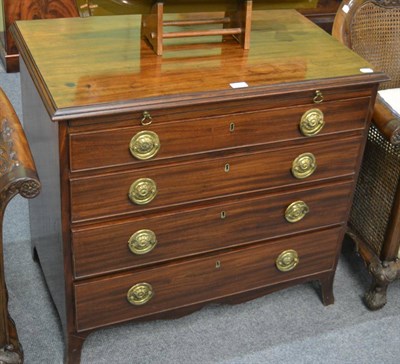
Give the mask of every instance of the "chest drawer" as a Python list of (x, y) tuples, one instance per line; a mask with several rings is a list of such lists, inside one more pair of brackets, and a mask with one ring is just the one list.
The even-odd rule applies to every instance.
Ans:
[[(131, 220), (124, 222), (104, 224), (98, 227), (73, 229), (72, 236), (74, 271), (76, 278), (81, 278), (184, 257), (200, 253), (273, 238), (344, 222), (353, 182), (331, 184), (322, 188), (305, 189), (289, 193), (272, 195), (213, 206)], [(302, 219), (294, 223), (288, 222), (284, 216), (289, 205), (302, 200), (307, 205), (308, 211)]]
[[(144, 169), (121, 173), (114, 173), (96, 177), (79, 178), (71, 180), (72, 220), (77, 221), (127, 214), (136, 214), (146, 210), (151, 210), (179, 204), (185, 204), (206, 199), (210, 199), (285, 186), (290, 186), (312, 181), (353, 174), (360, 148), (360, 137), (355, 137), (331, 142), (307, 144), (290, 148), (262, 152), (238, 156), (229, 156), (190, 163), (183, 163), (170, 166)], [(298, 167), (309, 171), (316, 167), (315, 171), (307, 178), (295, 178), (292, 171), (295, 160)], [(311, 163), (309, 153), (315, 158), (315, 163)], [(305, 162), (301, 160), (305, 154)]]
[[(239, 292), (245, 292), (320, 272), (327, 271), (334, 268), (339, 235), (342, 227), (279, 240), (272, 244), (254, 246), (201, 258), (194, 259), (137, 272), (81, 283), (75, 284), (76, 322), (78, 332), (135, 318), (147, 316), (154, 313), (208, 301)], [(283, 269), (290, 269), (299, 261), (293, 269), (286, 271), (277, 270), (277, 260), (280, 256), (278, 265)], [(128, 303), (128, 293), (131, 289), (130, 296), (135, 304)]]
[(315, 124), (322, 120), (324, 124), (318, 135), (323, 135), (364, 128), (367, 107), (370, 101), (369, 97), (357, 99), (327, 102), (316, 106), (323, 116), (309, 110), (313, 110), (309, 106), (293, 107), (253, 112), (228, 114), (217, 117), (208, 117), (164, 123), (160, 120), (154, 121), (151, 125), (114, 128), (98, 131), (90, 131), (82, 133), (73, 133), (69, 136), (71, 169), (75, 171), (105, 167), (144, 163), (142, 157), (146, 160), (161, 160), (170, 158), (244, 146), (264, 144), (285, 140), (291, 140), (308, 138), (301, 132), (300, 126), (303, 115), (308, 112), (303, 124), (314, 130), (319, 130)]

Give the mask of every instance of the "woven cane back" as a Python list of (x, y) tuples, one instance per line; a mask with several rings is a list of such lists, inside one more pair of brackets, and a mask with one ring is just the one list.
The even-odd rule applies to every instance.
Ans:
[(354, 200), (349, 222), (354, 231), (370, 246), (377, 256), (380, 256), (386, 234), (388, 223), (398, 184), (400, 175), (400, 146), (394, 146), (385, 138), (381, 134), (376, 127), (372, 125), (369, 131), (368, 139), (365, 152), (355, 193)]
[[(400, 147), (392, 144), (385, 138), (375, 126), (371, 126), (354, 198), (349, 224), (352, 228), (370, 247), (377, 256), (382, 258), (381, 255), (400, 176)], [(391, 80), (380, 85), (380, 89), (395, 88), (400, 87), (400, 0), (358, 0), (360, 4), (354, 13), (343, 38), (347, 45), (377, 68), (388, 74)]]
[(365, 2), (358, 10), (354, 16), (350, 26), (349, 39), (352, 49), (379, 69), (384, 71), (392, 80), (381, 84), (381, 89), (394, 88), (400, 87), (400, 0), (375, 0)]

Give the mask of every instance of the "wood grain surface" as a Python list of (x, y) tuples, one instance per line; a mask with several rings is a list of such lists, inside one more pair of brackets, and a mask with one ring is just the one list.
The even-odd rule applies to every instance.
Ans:
[[(304, 106), (270, 109), (258, 112), (236, 113), (222, 114), (230, 110), (221, 110), (221, 116), (215, 117), (209, 117), (199, 114), (195, 119), (183, 118), (177, 113), (176, 118), (181, 120), (174, 122), (165, 122), (165, 116), (154, 117), (154, 122), (148, 126), (131, 126), (133, 120), (129, 117), (123, 128), (117, 123), (109, 123), (109, 129), (79, 133), (70, 132), (71, 170), (75, 171), (105, 167), (131, 165), (143, 166), (150, 161), (140, 161), (129, 152), (129, 144), (134, 135), (144, 130), (153, 132), (158, 135), (160, 143), (160, 150), (151, 160), (160, 161), (173, 158), (236, 148), (244, 145), (251, 146), (270, 144), (280, 141), (299, 141), (307, 139), (301, 132), (299, 126), (303, 113), (316, 108), (323, 112), (325, 124), (317, 138), (340, 132), (361, 130), (365, 127), (366, 113), (370, 99), (366, 97), (357, 99), (324, 103), (318, 106)], [(93, 129), (97, 129), (99, 125), (95, 125)], [(269, 103), (266, 98), (264, 104)], [(167, 117), (173, 118), (174, 114)]]
[[(333, 143), (323, 143), (297, 147), (235, 156), (229, 156), (167, 166), (163, 168), (153, 168), (129, 171), (76, 179), (71, 179), (71, 199), (72, 203), (71, 216), (73, 222), (116, 216), (139, 215), (147, 210), (152, 211), (176, 205), (198, 202), (207, 199), (212, 199), (283, 187), (293, 187), (306, 183), (314, 182), (336, 177), (352, 176), (359, 156), (361, 138), (351, 138)], [(137, 205), (129, 200), (128, 195), (130, 185), (140, 178), (150, 178), (156, 183), (158, 192), (154, 200), (146, 205)], [(304, 180), (300, 180), (292, 176), (291, 170), (294, 159), (301, 154), (307, 152), (315, 155), (318, 167), (316, 171), (309, 177)], [(230, 172), (225, 172), (225, 165), (230, 164)], [(101, 197), (97, 192), (102, 190)]]
[[(164, 107), (210, 103), (230, 99), (239, 99), (282, 92), (282, 84), (287, 85), (287, 90), (298, 91), (308, 86), (310, 90), (334, 86), (351, 78), (353, 84), (382, 79), (383, 75), (378, 72), (365, 75), (359, 69), (372, 66), (294, 11), (255, 11), (251, 39), (251, 48), (246, 52), (232, 40), (210, 39), (204, 45), (204, 39), (175, 40), (160, 58), (140, 39), (140, 16), (133, 15), (113, 17), (101, 17), (60, 19), (32, 22), (18, 22), (13, 32), (21, 53), (26, 53), (25, 58), (31, 61), (27, 65), (32, 71), (40, 69), (41, 77), (36, 81), (51, 117), (70, 117), (97, 115), (113, 111), (157, 109)], [(237, 89), (232, 88), (231, 83), (246, 82), (248, 87)], [(44, 45), (42, 39), (48, 39)]]
[[(72, 244), (74, 255), (74, 275), (79, 278), (102, 274), (174, 259), (240, 245), (252, 243), (279, 236), (302, 232), (331, 225), (344, 223), (346, 212), (346, 202), (350, 197), (353, 183), (342, 182), (337, 184), (330, 184), (322, 188), (299, 189), (292, 192), (269, 195), (251, 199), (241, 199), (235, 202), (225, 203), (194, 209), (188, 209), (142, 218), (74, 229), (72, 236)], [(128, 248), (128, 241), (133, 233), (143, 229), (151, 229), (157, 236), (157, 245), (152, 251), (144, 255), (134, 255)], [(296, 223), (288, 223), (284, 216), (286, 208), (293, 202), (300, 200), (306, 202), (310, 210), (304, 219)], [(225, 217), (221, 218), (222, 211)]]
[[(335, 264), (335, 255), (338, 245), (338, 235), (340, 228), (331, 230), (321, 231), (315, 233), (283, 239), (272, 244), (255, 246), (236, 251), (209, 256), (166, 265), (162, 267), (100, 279), (89, 282), (75, 284), (76, 306), (76, 319), (78, 332), (160, 312), (170, 309), (196, 304), (242, 292), (250, 291), (261, 287), (280, 283), (306, 275), (314, 274), (332, 270)], [(127, 301), (127, 293), (130, 287), (142, 281), (152, 285), (155, 295), (148, 303), (141, 306), (134, 306)], [(299, 256), (299, 265), (290, 272), (279, 272), (275, 265), (275, 261), (279, 254), (287, 249), (295, 249)], [(216, 268), (216, 261), (220, 261), (220, 268)]]

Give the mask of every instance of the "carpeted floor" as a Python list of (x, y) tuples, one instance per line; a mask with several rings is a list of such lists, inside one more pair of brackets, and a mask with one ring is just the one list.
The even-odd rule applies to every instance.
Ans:
[[(400, 280), (389, 287), (387, 306), (376, 312), (368, 311), (361, 302), (361, 297), (369, 282), (363, 265), (352, 255), (341, 255), (334, 286), (335, 304), (327, 307), (323, 306), (312, 284), (306, 284), (280, 291), (247, 303), (234, 306), (222, 305), (211, 305), (195, 313), (180, 319), (139, 323), (130, 323), (98, 331), (90, 335), (85, 343), (82, 355), (82, 364), (98, 364), (102, 363), (125, 364), (129, 363), (146, 364), (214, 363), (225, 364), (280, 363), (374, 364), (378, 363), (395, 364), (400, 363)], [(18, 197), (8, 207), (4, 224), (4, 252), (11, 313), (16, 323), (28, 364), (61, 364), (63, 355), (63, 340), (58, 318), (48, 295), (39, 266), (31, 258), (29, 238), (29, 226), (26, 201)], [(19, 74), (6, 74), (0, 69), (0, 86), (5, 90), (21, 118)]]

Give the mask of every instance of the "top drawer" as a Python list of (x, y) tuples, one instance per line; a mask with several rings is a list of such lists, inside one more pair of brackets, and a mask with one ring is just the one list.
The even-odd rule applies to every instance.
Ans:
[[(311, 130), (312, 135), (324, 135), (363, 128), (370, 97), (349, 100), (328, 102), (318, 105), (314, 109), (307, 106), (273, 109), (255, 112), (249, 112), (168, 122), (163, 122), (161, 117), (146, 126), (138, 126), (114, 128), (104, 130), (70, 134), (70, 169), (75, 171), (141, 163), (150, 160), (162, 160), (175, 157), (209, 152), (219, 150), (271, 143), (280, 141), (307, 138), (305, 129)], [(299, 126), (303, 116), (303, 127)]]

